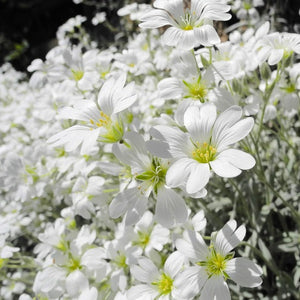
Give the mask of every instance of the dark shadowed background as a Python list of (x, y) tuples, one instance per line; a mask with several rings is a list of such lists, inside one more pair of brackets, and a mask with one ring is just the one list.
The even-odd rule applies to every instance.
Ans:
[[(103, 0), (89, 0), (83, 4), (74, 4), (72, 0), (0, 0), (0, 66), (5, 62), (10, 62), (18, 70), (25, 71), (27, 67), (34, 58), (44, 58), (47, 52), (57, 44), (55, 39), (57, 28), (70, 18), (79, 15), (87, 16), (87, 22), (84, 23), (84, 27), (91, 36), (103, 48), (114, 40), (114, 36), (117, 31), (122, 29), (119, 18), (116, 13), (119, 8), (126, 4), (134, 2), (144, 3), (149, 3), (152, 1), (145, 1), (119, 0), (115, 1)], [(300, 0), (265, 0), (266, 6), (259, 9), (268, 11), (273, 7), (276, 15), (281, 20), (279, 24), (281, 31), (300, 32), (300, 19), (299, 14)], [(105, 11), (107, 15), (107, 18), (116, 30), (112, 32), (106, 27), (101, 24), (94, 26), (90, 22), (96, 12)], [(233, 23), (237, 20), (233, 17), (232, 21)]]

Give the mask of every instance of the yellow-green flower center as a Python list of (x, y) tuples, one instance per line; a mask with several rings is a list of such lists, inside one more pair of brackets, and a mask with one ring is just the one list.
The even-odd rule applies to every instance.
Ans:
[(214, 160), (217, 150), (211, 145), (205, 142), (202, 144), (201, 144), (198, 142), (196, 142), (195, 145), (196, 146), (195, 148), (192, 152), (192, 158), (196, 160), (201, 163), (207, 163)]
[(193, 28), (193, 19), (189, 11), (187, 12), (186, 12), (184, 17), (181, 17), (181, 28), (186, 31), (192, 30)]
[(225, 270), (226, 266), (226, 262), (225, 257), (218, 253), (215, 253), (217, 254), (211, 256), (206, 265), (206, 270), (209, 275), (209, 276), (216, 275), (222, 275)]
[(125, 268), (127, 267), (126, 260), (126, 256), (122, 254), (119, 254), (115, 259), (114, 261), (117, 266), (121, 268)]
[(185, 97), (186, 98), (190, 98), (198, 100), (200, 100), (201, 103), (204, 103), (206, 99), (207, 93), (208, 95), (208, 90), (207, 86), (203, 80), (202, 81), (200, 76), (195, 82), (189, 83), (184, 80), (183, 81), (183, 82), (187, 89), (187, 93)]
[(57, 245), (56, 246), (57, 249), (63, 252), (66, 252), (68, 250), (68, 246), (67, 242), (62, 239), (61, 239)]
[(294, 93), (296, 90), (295, 84), (291, 83), (291, 84), (284, 88), (282, 89), (287, 93)]
[(163, 184), (165, 183), (165, 178), (167, 170), (161, 163), (162, 162), (158, 159), (153, 159), (152, 162), (150, 169), (134, 177), (138, 180), (144, 181), (148, 181), (150, 186), (152, 186), (155, 193), (156, 193), (158, 188)]
[(74, 258), (75, 257), (71, 257), (69, 260), (67, 267), (70, 273), (71, 272), (72, 272), (78, 269), (80, 269), (83, 267), (80, 264), (80, 259)]
[(134, 244), (132, 245), (136, 245), (141, 247), (144, 248), (147, 246), (150, 240), (150, 234), (148, 232), (144, 232), (138, 231), (138, 239), (132, 243)]
[(246, 2), (244, 2), (244, 9), (246, 10), (250, 10), (252, 7), (250, 3)]
[(194, 29), (192, 28), (194, 27), (189, 24), (187, 24), (183, 29), (187, 31), (190, 30)]
[(71, 70), (73, 77), (73, 78), (75, 81), (79, 81), (81, 78), (82, 80), (82, 78), (84, 74), (84, 72), (80, 70), (76, 70), (72, 69)]
[(152, 286), (153, 285), (157, 286), (158, 291), (160, 294), (161, 295), (167, 295), (172, 291), (173, 285), (173, 279), (169, 277), (169, 276), (164, 273), (163, 273), (160, 278), (157, 282), (152, 282)]
[(4, 262), (5, 260), (1, 258), (0, 259), (0, 269), (4, 266)]
[(225, 277), (225, 279), (229, 278), (228, 274), (226, 273), (226, 269), (227, 261), (231, 260), (233, 258), (234, 254), (235, 253), (230, 253), (225, 256), (221, 254), (216, 252), (216, 251), (212, 246), (211, 251), (211, 252), (206, 261), (201, 261), (197, 263), (199, 265), (205, 267), (205, 269), (209, 277), (209, 278), (213, 276), (217, 276), (221, 275)]

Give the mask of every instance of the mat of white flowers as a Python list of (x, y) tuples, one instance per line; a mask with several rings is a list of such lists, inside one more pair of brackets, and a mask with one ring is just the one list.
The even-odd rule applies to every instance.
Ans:
[[(49, 52), (44, 60), (36, 59), (29, 65), (30, 80), (6, 63), (0, 69), (0, 299), (41, 300), (67, 299), (82, 300), (160, 300), (299, 299), (300, 259), (300, 184), (300, 135), (299, 105), (300, 97), (300, 34), (274, 31), (274, 16), (260, 15), (259, 9), (265, 1), (235, 0), (155, 0), (152, 5), (132, 3), (119, 10), (120, 19), (140, 25), (121, 50), (113, 44), (107, 50), (97, 46), (84, 30), (78, 45), (72, 45), (70, 34), (83, 27), (86, 17), (75, 16), (57, 30), (58, 45)], [(215, 25), (229, 20), (232, 15), (239, 21), (221, 34)], [(92, 20), (93, 25), (109, 23), (105, 12), (98, 11)]]

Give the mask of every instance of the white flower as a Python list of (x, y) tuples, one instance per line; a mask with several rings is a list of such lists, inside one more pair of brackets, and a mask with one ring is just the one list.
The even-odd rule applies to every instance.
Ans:
[(159, 91), (159, 95), (164, 99), (177, 99), (186, 98), (190, 99), (189, 103), (193, 100), (198, 100), (203, 103), (207, 100), (207, 96), (208, 92), (211, 87), (215, 82), (213, 74), (211, 70), (209, 69), (200, 74), (199, 70), (198, 65), (195, 64), (195, 58), (192, 53), (188, 52), (184, 52), (179, 56), (175, 58), (172, 66), (173, 70), (174, 76), (170, 78), (165, 78), (159, 82), (158, 87)]
[(85, 100), (72, 107), (67, 107), (62, 110), (60, 116), (66, 119), (71, 119), (83, 121), (83, 125), (75, 125), (51, 137), (48, 142), (53, 144), (53, 146), (65, 145), (66, 151), (74, 151), (81, 143), (81, 154), (87, 154), (91, 147), (95, 145), (97, 139), (100, 135), (100, 141), (109, 143), (113, 143), (118, 141), (122, 138), (124, 130), (124, 124), (119, 114), (132, 105), (136, 100), (136, 95), (134, 92), (134, 84), (133, 82), (124, 87), (126, 80), (126, 75), (124, 74), (117, 79), (111, 78), (105, 82), (100, 91), (98, 97), (98, 104), (101, 109), (100, 110), (94, 102)]
[(93, 17), (92, 22), (92, 24), (95, 26), (99, 24), (104, 22), (106, 19), (106, 13), (104, 12), (99, 12)]
[(163, 270), (159, 271), (150, 259), (144, 258), (139, 259), (139, 265), (135, 265), (131, 267), (131, 272), (134, 278), (138, 280), (142, 283), (134, 286), (130, 288), (127, 294), (128, 299), (131, 300), (155, 299), (159, 300), (174, 299), (181, 299), (176, 296), (176, 290), (174, 294), (173, 282), (175, 277), (183, 266), (185, 259), (183, 255), (177, 251), (169, 256), (165, 262)]
[(153, 252), (153, 249), (160, 251), (162, 250), (164, 245), (169, 242), (170, 238), (169, 237), (170, 232), (167, 228), (163, 227), (159, 224), (154, 224), (154, 220), (153, 215), (150, 211), (146, 211), (140, 221), (135, 225), (134, 229), (135, 237), (132, 238), (134, 244), (142, 248), (147, 256), (150, 256), (150, 253)]
[[(124, 207), (124, 209), (134, 209), (133, 212), (128, 211), (126, 215), (134, 213), (138, 217), (145, 206), (145, 201), (144, 197), (138, 195), (137, 189), (138, 189), (148, 198), (151, 192), (157, 201), (156, 205), (155, 214), (157, 221), (164, 226), (171, 227), (176, 223), (184, 223), (187, 218), (187, 209), (183, 198), (174, 191), (165, 185), (165, 177), (168, 165), (168, 161), (159, 159), (153, 156), (147, 151), (146, 144), (142, 136), (135, 132), (128, 132), (124, 137), (130, 146), (128, 149), (126, 146), (117, 144), (113, 145), (113, 152), (119, 159), (123, 163), (131, 167), (132, 174), (139, 183), (138, 188), (127, 191), (122, 192), (123, 195), (127, 194), (127, 201), (124, 201), (124, 195), (117, 196), (111, 204), (110, 209), (113, 216), (115, 211), (120, 209), (120, 207)], [(136, 208), (131, 204), (137, 203)]]
[(109, 207), (109, 211), (110, 217), (115, 219), (125, 214), (124, 219), (126, 226), (134, 224), (140, 220), (144, 213), (147, 207), (148, 198), (143, 195), (137, 188), (128, 188), (121, 192), (117, 194), (117, 195), (112, 201)]
[(261, 63), (267, 60), (269, 65), (274, 65), (283, 59), (289, 58), (294, 52), (300, 55), (300, 35), (296, 34), (283, 32), (284, 33), (275, 32), (267, 35), (257, 42), (256, 49), (258, 54), (258, 58)]
[(256, 287), (261, 285), (262, 281), (260, 277), (262, 274), (262, 269), (252, 261), (244, 258), (234, 258), (234, 252), (230, 252), (245, 238), (246, 228), (242, 225), (237, 228), (237, 224), (235, 220), (230, 220), (225, 225), (217, 234), (212, 236), (212, 241), (210, 247), (207, 246), (201, 236), (197, 233), (192, 231), (185, 232), (184, 239), (177, 239), (176, 246), (179, 251), (191, 260), (194, 266), (188, 267), (181, 273), (177, 277), (174, 284), (180, 292), (183, 298), (191, 298), (200, 293), (200, 300), (209, 300), (207, 299), (224, 300), (231, 299), (229, 290), (226, 281), (227, 279), (231, 279), (239, 285), (245, 287)]
[(76, 180), (76, 181), (72, 189), (72, 198), (74, 213), (79, 215), (86, 219), (91, 219), (91, 214), (95, 214), (95, 208), (94, 204), (101, 201), (105, 200), (105, 195), (102, 191), (102, 187), (105, 182), (105, 178), (98, 176), (92, 176), (87, 179), (80, 175)]
[(229, 20), (232, 16), (227, 13), (231, 7), (219, 1), (201, 0), (191, 0), (191, 8), (184, 8), (184, 4), (182, 0), (175, 0), (171, 1), (165, 0), (156, 0), (153, 4), (153, 6), (158, 9), (154, 9), (145, 14), (141, 19), (142, 22), (139, 26), (143, 28), (157, 28), (168, 25), (170, 26), (163, 35), (163, 40), (166, 45), (173, 46), (188, 50), (201, 45), (210, 46), (220, 42), (218, 35), (213, 26), (213, 20)]
[(255, 164), (254, 157), (242, 151), (228, 148), (233, 144), (239, 141), (249, 134), (253, 126), (254, 122), (250, 117), (240, 120), (242, 113), (242, 109), (237, 106), (232, 106), (217, 117), (216, 106), (207, 102), (200, 107), (194, 106), (187, 109), (184, 115), (184, 124), (188, 132), (186, 133), (177, 128), (161, 125), (155, 126), (152, 130), (152, 135), (160, 139), (163, 143), (164, 147), (161, 151), (165, 157), (173, 157), (174, 161), (168, 170), (166, 176), (166, 182), (169, 187), (181, 187), (185, 188), (187, 193), (192, 194), (200, 192), (208, 182), (210, 177), (211, 169), (218, 175), (222, 177), (236, 177), (244, 170), (251, 169)]
[(111, 272), (109, 275), (109, 280), (110, 286), (113, 291), (120, 291), (124, 292), (127, 286), (128, 278), (126, 274), (128, 271), (128, 266), (132, 265), (137, 263), (137, 259), (141, 254), (141, 249), (135, 246), (131, 246), (131, 243), (129, 242), (129, 238), (126, 231), (120, 239), (106, 242), (104, 246), (107, 252), (107, 259), (110, 259)]

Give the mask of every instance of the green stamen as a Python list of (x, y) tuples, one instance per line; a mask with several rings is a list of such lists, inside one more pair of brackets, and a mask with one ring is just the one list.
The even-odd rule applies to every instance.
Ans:
[(80, 264), (80, 260), (73, 257), (71, 257), (68, 263), (67, 267), (70, 273), (78, 269), (80, 269), (83, 267)]
[(75, 71), (77, 70), (72, 69), (71, 71), (73, 76), (73, 79), (76, 81), (78, 81), (83, 78), (84, 72), (80, 70)]
[(172, 291), (173, 285), (173, 280), (169, 276), (164, 273), (163, 273), (160, 278), (159, 281), (155, 282), (152, 282), (152, 286), (153, 285), (157, 286), (158, 290), (161, 296), (162, 295), (167, 295)]
[(140, 174), (135, 177), (138, 180), (144, 181), (148, 181), (153, 188), (155, 193), (156, 193), (158, 188), (163, 184), (165, 183), (165, 177), (167, 170), (167, 169), (162, 166), (160, 160), (158, 159), (152, 159), (152, 164), (149, 170)]
[(138, 231), (138, 240), (133, 242), (133, 245), (135, 245), (139, 246), (143, 248), (145, 248), (149, 242), (150, 238), (150, 234), (146, 232), (142, 232)]
[(226, 268), (227, 261), (231, 260), (233, 258), (234, 254), (235, 253), (230, 253), (225, 256), (221, 254), (216, 252), (214, 248), (211, 248), (211, 252), (206, 261), (202, 261), (197, 263), (199, 265), (205, 267), (205, 269), (209, 277), (222, 275), (223, 276), (227, 279), (229, 278), (228, 274), (225, 272)]
[(184, 97), (187, 98), (191, 98), (195, 99), (200, 100), (201, 103), (204, 103), (206, 99), (207, 93), (208, 95), (208, 90), (206, 84), (202, 81), (200, 76), (197, 81), (192, 83), (189, 83), (184, 80), (183, 81), (183, 82), (187, 88), (188, 92), (188, 94)]

